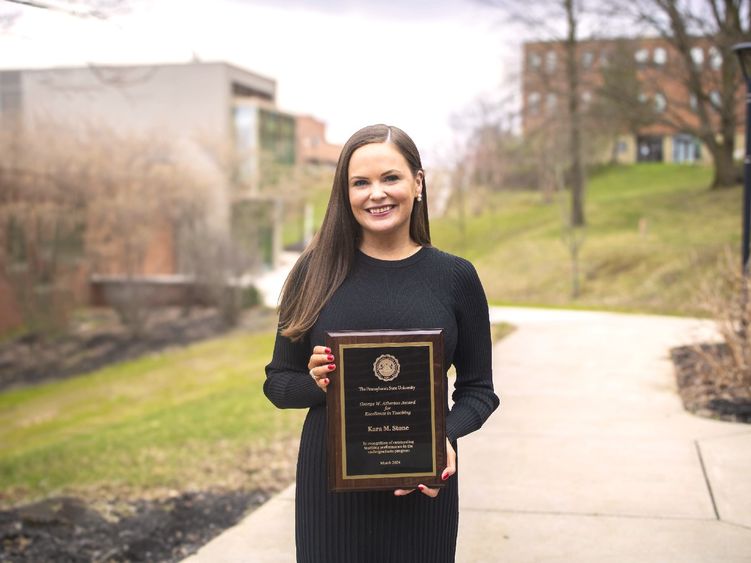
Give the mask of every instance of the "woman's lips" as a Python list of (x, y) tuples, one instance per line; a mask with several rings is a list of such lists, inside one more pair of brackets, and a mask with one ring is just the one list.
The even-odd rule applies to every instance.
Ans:
[(384, 205), (386, 206), (375, 207), (367, 209), (368, 213), (374, 216), (381, 216), (386, 214), (393, 209), (396, 205)]

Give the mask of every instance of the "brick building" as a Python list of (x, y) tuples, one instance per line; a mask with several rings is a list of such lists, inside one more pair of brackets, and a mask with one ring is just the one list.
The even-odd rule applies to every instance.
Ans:
[(296, 122), (296, 152), (298, 163), (315, 164), (335, 168), (342, 148), (342, 145), (331, 144), (326, 141), (325, 128), (325, 123), (309, 115), (298, 115)]
[[(589, 118), (590, 131), (602, 137), (611, 126), (615, 127), (609, 139), (598, 138), (594, 148), (602, 153), (595, 160), (611, 159), (620, 162), (654, 161), (687, 163), (696, 162), (708, 163), (712, 161), (709, 151), (689, 130), (699, 124), (696, 97), (688, 91), (684, 79), (686, 72), (683, 59), (665, 38), (634, 38), (580, 41), (576, 55), (579, 72), (580, 109), (585, 119)], [(522, 126), (524, 135), (528, 136), (547, 129), (567, 114), (566, 82), (566, 44), (561, 41), (524, 43), (523, 50), (522, 93)], [(705, 38), (696, 38), (691, 51), (691, 58), (708, 93), (711, 119), (716, 126), (720, 116), (710, 107), (721, 103), (720, 75), (723, 56)], [(622, 83), (624, 103), (629, 96), (637, 98), (628, 107), (633, 107), (631, 123), (623, 123), (624, 115), (612, 118), (622, 123), (609, 123), (607, 104), (602, 104), (602, 93), (605, 88), (612, 94), (620, 79)], [(741, 158), (743, 153), (744, 99), (740, 88), (736, 100), (738, 123), (735, 139), (735, 159)], [(600, 109), (595, 118), (591, 115), (594, 108)]]

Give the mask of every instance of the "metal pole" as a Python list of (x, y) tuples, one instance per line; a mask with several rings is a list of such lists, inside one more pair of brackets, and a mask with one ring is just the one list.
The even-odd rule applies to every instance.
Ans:
[(738, 56), (740, 65), (746, 84), (746, 123), (744, 176), (742, 251), (742, 264), (739, 335), (744, 366), (747, 371), (751, 363), (751, 348), (749, 340), (749, 312), (748, 308), (749, 300), (749, 242), (751, 218), (751, 76), (749, 76), (749, 53), (751, 53), (751, 41), (734, 45), (732, 49)]
[(751, 80), (746, 79), (747, 92), (746, 93), (746, 126), (744, 172), (744, 194), (743, 217), (742, 246), (742, 271), (744, 278), (748, 276), (749, 270), (749, 244), (751, 216)]
[(744, 169), (743, 215), (742, 240), (742, 260), (740, 328), (740, 335), (742, 353), (747, 366), (751, 355), (748, 338), (749, 322), (748, 308), (749, 298), (749, 243), (751, 216), (751, 79), (745, 75), (744, 67), (744, 77), (746, 81), (746, 127)]

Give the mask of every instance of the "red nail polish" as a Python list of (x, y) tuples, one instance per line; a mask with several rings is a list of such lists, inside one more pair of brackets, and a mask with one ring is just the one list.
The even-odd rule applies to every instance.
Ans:
[(444, 481), (448, 479), (449, 475), (446, 473), (445, 472), (442, 476), (442, 480), (444, 480)]
[(325, 378), (322, 380), (325, 385), (328, 385), (329, 383), (329, 379), (327, 378)]
[(331, 349), (327, 347), (325, 349), (325, 353), (329, 354), (331, 353)]
[(329, 354), (327, 357), (327, 360), (330, 362), (334, 360), (334, 359), (333, 355)]
[(424, 485), (418, 485), (418, 488), (421, 492), (425, 489)]
[(333, 370), (335, 369), (335, 365), (334, 364), (330, 364), (327, 366), (329, 370)]

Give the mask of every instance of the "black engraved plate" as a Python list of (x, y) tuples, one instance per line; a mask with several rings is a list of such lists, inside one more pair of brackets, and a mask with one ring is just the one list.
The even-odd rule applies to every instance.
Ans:
[(329, 479), (331, 491), (340, 491), (412, 488), (421, 483), (432, 487), (443, 486), (440, 475), (446, 465), (445, 440), (445, 403), (442, 332), (435, 330), (344, 332), (327, 333), (327, 344), (335, 356), (337, 368), (331, 375), (327, 394)]

